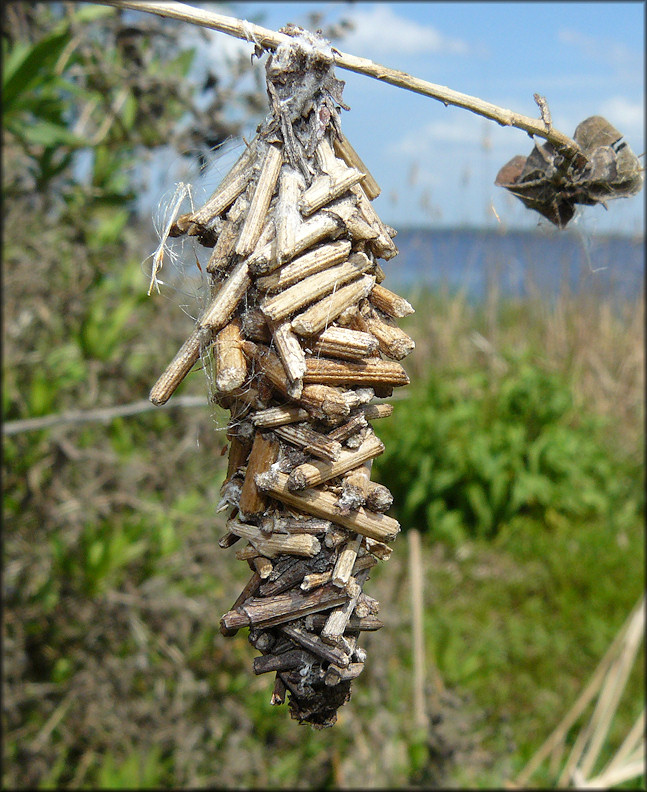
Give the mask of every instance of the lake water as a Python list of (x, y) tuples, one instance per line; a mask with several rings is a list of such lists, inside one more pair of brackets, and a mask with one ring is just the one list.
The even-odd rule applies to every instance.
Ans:
[(463, 229), (436, 230), (422, 229), (399, 230), (395, 241), (400, 252), (398, 256), (387, 262), (381, 262), (387, 276), (385, 285), (394, 290), (407, 290), (422, 286), (435, 288), (446, 287), (452, 292), (463, 290), (468, 298), (478, 301), (487, 293), (490, 282), (504, 295), (520, 297), (539, 292), (544, 297), (555, 296), (567, 286), (574, 293), (587, 292), (624, 299), (643, 294), (644, 286), (645, 254), (644, 239), (625, 236), (594, 236), (562, 231), (509, 232)]

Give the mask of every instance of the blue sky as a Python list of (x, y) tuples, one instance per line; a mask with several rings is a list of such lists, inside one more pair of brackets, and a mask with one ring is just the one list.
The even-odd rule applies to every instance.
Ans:
[[(592, 115), (603, 115), (622, 132), (636, 154), (644, 153), (644, 2), (509, 2), (505, 3), (417, 2), (244, 2), (219, 6), (207, 2), (204, 6), (276, 29), (288, 22), (306, 25), (308, 11), (324, 13), (326, 23), (345, 17), (355, 22), (355, 31), (337, 43), (338, 48), (530, 116), (539, 115), (532, 96), (536, 91), (547, 98), (555, 127), (572, 136), (577, 123)], [(397, 228), (411, 225), (448, 226), (463, 224), (530, 228), (547, 223), (493, 184), (498, 169), (516, 154), (529, 154), (533, 142), (520, 130), (504, 128), (468, 112), (340, 69), (337, 76), (347, 81), (343, 97), (352, 110), (342, 114), (342, 128), (383, 189), (375, 205), (383, 220)], [(583, 207), (576, 222), (584, 232), (644, 233), (644, 191), (638, 197), (609, 201), (609, 208)], [(251, 45), (214, 31), (208, 52), (216, 61), (241, 48), (251, 51)]]

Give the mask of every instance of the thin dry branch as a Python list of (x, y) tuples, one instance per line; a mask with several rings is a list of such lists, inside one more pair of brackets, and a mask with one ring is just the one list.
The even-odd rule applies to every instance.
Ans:
[[(89, 410), (76, 410), (39, 417), (16, 420), (4, 423), (2, 427), (2, 435), (9, 436), (25, 432), (41, 430), (63, 425), (78, 425), (95, 422), (102, 423), (108, 423), (118, 417), (127, 417), (159, 408), (147, 399), (143, 399), (127, 404)], [(181, 407), (203, 407), (208, 406), (208, 400), (201, 396), (181, 396), (174, 399), (172, 403), (159, 406), (167, 409)]]
[[(436, 99), (447, 105), (457, 106), (494, 121), (503, 126), (512, 126), (551, 142), (556, 149), (569, 159), (581, 150), (575, 141), (546, 123), (543, 118), (531, 118), (463, 93), (415, 77), (405, 72), (389, 68), (369, 60), (333, 49), (335, 66), (371, 77), (380, 81)], [(281, 44), (294, 42), (293, 38), (246, 21), (208, 11), (178, 2), (147, 2), (143, 0), (95, 0), (95, 2), (120, 8), (147, 12), (212, 29), (247, 41), (266, 50), (274, 50)]]

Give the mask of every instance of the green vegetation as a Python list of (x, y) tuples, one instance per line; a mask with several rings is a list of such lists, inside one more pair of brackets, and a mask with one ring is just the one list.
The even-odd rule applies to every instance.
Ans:
[[(418, 526), (430, 532), (430, 538), (457, 543), (469, 536), (494, 537), (504, 525), (521, 517), (532, 518), (548, 527), (574, 519), (604, 518), (610, 530), (618, 531), (635, 522), (642, 507), (642, 493), (633, 486), (640, 475), (640, 466), (611, 459), (603, 437), (603, 422), (599, 416), (583, 414), (575, 407), (571, 388), (567, 380), (527, 360), (508, 355), (500, 358), (504, 371), (498, 374), (491, 371), (459, 369), (447, 373), (430, 366), (427, 380), (414, 381), (411, 390), (381, 433), (387, 451), (376, 462), (376, 476), (391, 489), (395, 499), (395, 513), (403, 526)], [(609, 507), (617, 502), (625, 505), (619, 514)]]
[[(520, 769), (572, 703), (643, 589), (643, 305), (640, 299), (617, 310), (605, 301), (563, 294), (555, 304), (507, 302), (492, 294), (484, 305), (469, 306), (458, 295), (413, 295), (417, 313), (404, 325), (419, 345), (406, 364), (413, 384), (394, 399), (394, 417), (374, 424), (388, 449), (375, 468), (394, 493), (402, 525), (424, 532), (425, 636), (428, 663), (436, 663), (446, 689), (437, 721), (426, 735), (411, 727), (411, 641), (406, 532), (398, 539), (392, 559), (374, 570), (368, 590), (381, 601), (384, 629), (364, 639), (369, 661), (334, 729), (312, 733), (269, 704), (270, 680), (251, 674), (252, 650), (242, 632), (228, 641), (218, 633), (219, 620), (244, 582), (246, 571), (216, 544), (225, 527), (216, 509), (225, 462), (223, 420), (216, 410), (170, 408), (99, 424), (78, 424), (3, 437), (4, 531), (4, 783), (7, 788), (362, 787), (451, 785), (500, 786)], [(181, 149), (197, 123), (185, 74), (191, 59), (164, 23), (137, 33), (110, 8), (10, 3), (4, 54), (4, 187), (5, 191), (3, 417), (6, 422), (73, 409), (108, 407), (142, 399), (184, 339), (190, 324), (171, 290), (167, 300), (149, 299), (141, 262), (157, 243), (143, 234), (151, 220), (137, 216), (133, 201), (146, 177), (135, 165), (170, 140)], [(645, 696), (639, 663), (609, 745), (618, 745)], [(205, 376), (196, 370), (182, 386), (183, 394), (205, 395)], [(209, 134), (229, 135), (233, 121), (215, 113)], [(159, 57), (160, 42), (172, 53), (167, 61)]]

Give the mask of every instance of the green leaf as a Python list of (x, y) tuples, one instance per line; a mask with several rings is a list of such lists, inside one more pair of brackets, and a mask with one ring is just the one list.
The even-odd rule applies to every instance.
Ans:
[(31, 48), (30, 44), (26, 42), (17, 42), (11, 51), (3, 53), (3, 91), (4, 93), (5, 87), (12, 78), (18, 68), (27, 55)]
[(54, 147), (64, 145), (68, 146), (81, 147), (86, 146), (86, 141), (69, 131), (66, 126), (45, 120), (41, 120), (31, 125), (25, 125), (22, 131), (22, 137), (26, 142), (47, 147)]
[(482, 485), (475, 483), (471, 483), (465, 489), (465, 495), (470, 506), (476, 518), (477, 524), (476, 529), (477, 535), (485, 535), (490, 531), (493, 525), (493, 513)]
[(133, 94), (129, 92), (122, 109), (121, 116), (122, 123), (126, 131), (130, 131), (133, 127), (135, 122), (137, 111), (137, 102)]
[(185, 77), (189, 71), (195, 56), (196, 50), (195, 48), (190, 48), (180, 53), (176, 58), (164, 65), (163, 73), (171, 75), (176, 75), (178, 74)]
[(91, 22), (114, 15), (117, 9), (106, 6), (84, 5), (76, 10), (74, 16), (76, 22), (81, 23), (87, 23)]
[[(99, 223), (96, 229), (93, 241), (100, 247), (113, 243), (118, 239), (128, 221), (130, 214), (129, 209), (120, 209), (106, 214)], [(123, 195), (121, 201), (123, 204)]]
[(55, 33), (48, 36), (21, 53), (21, 57), (11, 62), (12, 72), (5, 74), (3, 82), (3, 116), (7, 116), (12, 110), (17, 99), (32, 90), (39, 80), (43, 81), (47, 79), (56, 61), (70, 40), (70, 32), (66, 30), (63, 32)]

